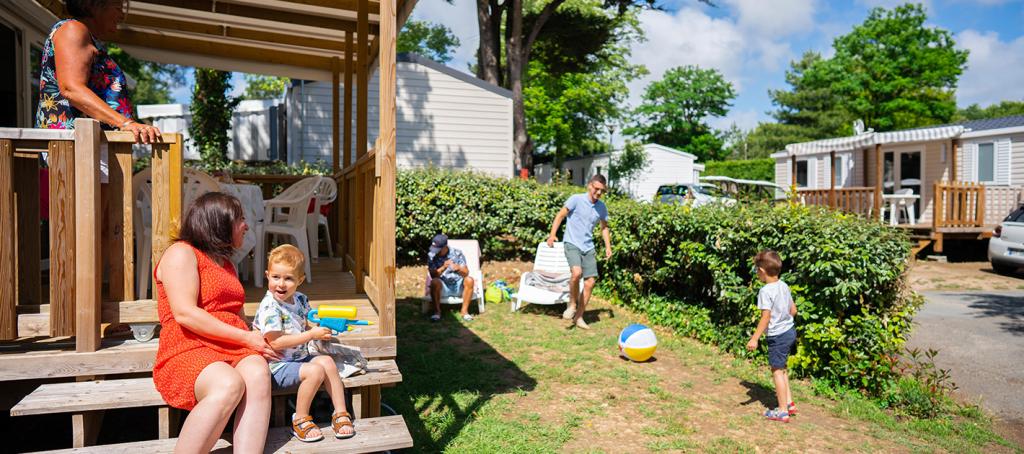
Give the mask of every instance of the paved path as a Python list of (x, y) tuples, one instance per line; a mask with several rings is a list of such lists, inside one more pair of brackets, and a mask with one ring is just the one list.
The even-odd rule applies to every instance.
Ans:
[(915, 327), (909, 342), (909, 347), (934, 348), (940, 351), (935, 362), (938, 367), (949, 370), (962, 395), (973, 401), (980, 400), (983, 406), (1014, 425), (1024, 423), (1024, 291), (994, 291), (923, 292), (926, 302), (914, 319)]

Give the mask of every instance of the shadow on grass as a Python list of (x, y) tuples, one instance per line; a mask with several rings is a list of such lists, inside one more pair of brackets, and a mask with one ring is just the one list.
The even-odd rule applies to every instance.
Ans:
[[(524, 306), (518, 311), (524, 314), (540, 314), (555, 318), (561, 318), (563, 313), (567, 306), (566, 304), (562, 303), (552, 305), (532, 304), (524, 303)], [(615, 318), (614, 310), (607, 308), (600, 308), (598, 309), (589, 309), (584, 312), (583, 318), (588, 324), (593, 323), (597, 323), (603, 320)], [(589, 306), (593, 306), (592, 302)]]
[(756, 402), (758, 402), (766, 408), (777, 408), (777, 398), (774, 390), (749, 381), (744, 380), (739, 383), (747, 389), (748, 400), (739, 403), (739, 405), (746, 406)]
[[(383, 401), (404, 417), (414, 440), (416, 452), (439, 452), (444, 450), (476, 416), (477, 411), (497, 395), (513, 392), (532, 391), (538, 383), (474, 333), (462, 322), (457, 319), (458, 312), (445, 310), (441, 322), (432, 322), (420, 312), (420, 299), (408, 298), (397, 301), (396, 316), (398, 347), (398, 362), (404, 379), (397, 387), (384, 390)], [(494, 306), (494, 310), (502, 310), (501, 306)]]

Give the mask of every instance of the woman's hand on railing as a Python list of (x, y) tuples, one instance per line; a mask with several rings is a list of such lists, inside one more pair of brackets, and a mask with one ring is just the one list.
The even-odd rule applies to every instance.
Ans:
[(162, 132), (156, 127), (151, 125), (130, 121), (118, 129), (131, 132), (134, 134), (136, 143), (150, 144), (162, 141)]

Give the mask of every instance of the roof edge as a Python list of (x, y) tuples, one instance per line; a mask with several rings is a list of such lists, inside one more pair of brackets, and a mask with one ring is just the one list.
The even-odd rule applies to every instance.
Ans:
[(511, 99), (513, 95), (511, 91), (502, 87), (495, 85), (445, 65), (413, 52), (405, 52), (397, 54), (396, 58), (397, 62), (413, 63), (421, 65), (468, 83), (495, 94)]

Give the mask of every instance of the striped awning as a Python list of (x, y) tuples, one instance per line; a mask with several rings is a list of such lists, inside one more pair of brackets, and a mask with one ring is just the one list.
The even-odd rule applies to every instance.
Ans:
[(867, 132), (855, 136), (825, 139), (787, 145), (785, 152), (774, 154), (773, 157), (799, 156), (825, 153), (833, 151), (849, 151), (879, 145), (919, 142), (951, 139), (960, 136), (964, 131), (963, 126), (953, 125), (895, 131), (879, 133), (873, 132)]

